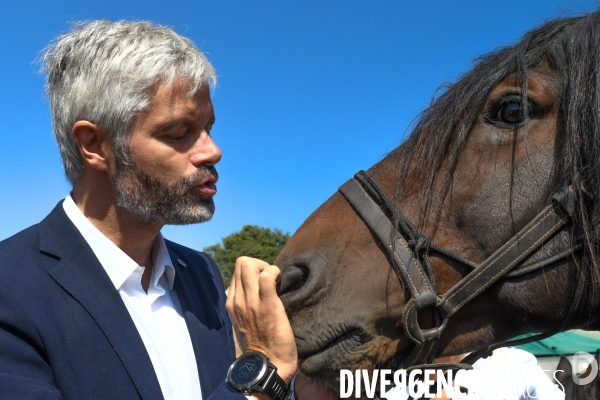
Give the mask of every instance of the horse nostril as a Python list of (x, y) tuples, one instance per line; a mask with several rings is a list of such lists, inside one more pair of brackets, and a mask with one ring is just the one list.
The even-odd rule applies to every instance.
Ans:
[(309, 277), (310, 273), (309, 268), (303, 265), (295, 265), (288, 266), (284, 268), (281, 273), (281, 281), (279, 287), (279, 296), (289, 293), (293, 292), (301, 288), (307, 281)]

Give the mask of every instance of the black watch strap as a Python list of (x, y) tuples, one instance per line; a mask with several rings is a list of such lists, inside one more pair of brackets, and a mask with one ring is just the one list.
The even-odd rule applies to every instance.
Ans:
[(269, 367), (270, 369), (266, 375), (265, 379), (260, 383), (258, 384), (262, 390), (257, 390), (270, 396), (271, 400), (290, 400), (292, 392), (288, 387), (284, 380), (277, 374), (277, 370), (273, 364), (269, 363)]

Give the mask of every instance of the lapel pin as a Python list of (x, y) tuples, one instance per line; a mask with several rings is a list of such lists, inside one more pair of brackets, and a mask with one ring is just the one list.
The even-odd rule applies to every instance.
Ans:
[(183, 261), (181, 259), (177, 259), (177, 262), (183, 267), (187, 267), (187, 264)]

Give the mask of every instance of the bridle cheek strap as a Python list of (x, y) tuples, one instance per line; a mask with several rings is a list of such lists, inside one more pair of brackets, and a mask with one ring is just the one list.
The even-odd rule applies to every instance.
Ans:
[(342, 185), (339, 189), (358, 214), (385, 247), (388, 254), (392, 260), (392, 264), (399, 277), (403, 279), (413, 298), (418, 299), (419, 303), (426, 303), (430, 306), (435, 306), (437, 298), (428, 279), (420, 266), (419, 262), (414, 256), (407, 243), (402, 236), (397, 233), (395, 227), (379, 206), (363, 189), (361, 185), (354, 178)]
[(379, 205), (368, 195), (357, 180), (351, 179), (341, 186), (339, 190), (370, 229), (384, 246), (392, 262), (391, 264), (398, 277), (410, 291), (411, 297), (404, 311), (403, 322), (406, 336), (416, 345), (412, 352), (402, 363), (408, 365), (426, 363), (432, 357), (442, 330), (438, 327), (423, 331), (418, 324), (418, 312), (424, 308), (436, 308), (438, 298), (420, 263), (415, 257), (404, 238), (396, 230), (390, 219), (381, 209)]
[[(577, 198), (571, 187), (565, 187), (553, 197), (553, 202), (540, 213), (525, 227), (482, 263), (477, 265), (444, 249), (437, 250), (475, 269), (441, 297), (436, 294), (435, 285), (427, 276), (433, 276), (431, 270), (427, 273), (401, 233), (396, 227), (391, 209), (391, 203), (376, 182), (362, 170), (354, 178), (349, 180), (338, 189), (385, 248), (390, 259), (392, 267), (398, 277), (409, 290), (411, 297), (407, 303), (403, 313), (403, 325), (405, 334), (415, 345), (412, 351), (402, 362), (401, 368), (430, 363), (435, 356), (441, 334), (451, 316), (457, 312), (460, 308), (519, 265), (571, 221)], [(423, 329), (418, 324), (419, 312), (424, 309), (434, 310), (435, 328)], [(404, 225), (409, 223), (401, 214)]]

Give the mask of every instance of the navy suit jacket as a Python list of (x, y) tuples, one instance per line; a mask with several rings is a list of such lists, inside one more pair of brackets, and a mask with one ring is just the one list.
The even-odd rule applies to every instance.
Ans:
[[(0, 243), (0, 399), (163, 399), (162, 393), (150, 359), (142, 340), (119, 294), (87, 243), (65, 213), (61, 201), (43, 221)], [(181, 304), (194, 349), (204, 400), (245, 400), (243, 395), (232, 390), (225, 382), (227, 370), (235, 357), (231, 324), (224, 307), (225, 299), (222, 280), (214, 261), (204, 254), (166, 241), (176, 272), (174, 286)], [(187, 267), (180, 266), (176, 259), (182, 259)]]

